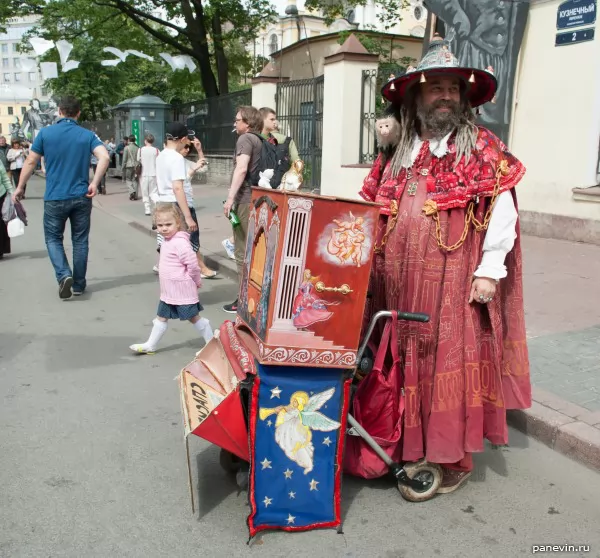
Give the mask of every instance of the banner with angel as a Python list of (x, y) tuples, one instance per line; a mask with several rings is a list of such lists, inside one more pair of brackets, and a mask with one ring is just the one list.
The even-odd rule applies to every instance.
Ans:
[(349, 385), (344, 379), (344, 370), (304, 368), (260, 365), (251, 398), (250, 421), (250, 500), (252, 511), (248, 521), (251, 536), (264, 529), (304, 530), (326, 527), (340, 526), (340, 489), (342, 469), (343, 436), (345, 431)]

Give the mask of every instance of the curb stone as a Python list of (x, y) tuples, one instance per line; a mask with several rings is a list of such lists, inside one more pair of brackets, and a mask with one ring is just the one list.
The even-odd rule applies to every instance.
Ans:
[(600, 413), (589, 411), (541, 389), (533, 387), (533, 397), (532, 408), (525, 410), (511, 410), (507, 412), (507, 418), (508, 424), (527, 435), (540, 441), (552, 449), (591, 468), (600, 472)]

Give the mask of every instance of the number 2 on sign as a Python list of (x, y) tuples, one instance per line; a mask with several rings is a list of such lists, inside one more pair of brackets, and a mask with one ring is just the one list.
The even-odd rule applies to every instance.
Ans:
[(575, 31), (572, 36), (572, 41), (576, 41), (577, 34)]

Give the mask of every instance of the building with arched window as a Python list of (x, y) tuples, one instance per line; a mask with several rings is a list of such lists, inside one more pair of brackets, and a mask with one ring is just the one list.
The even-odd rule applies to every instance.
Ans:
[(278, 36), (276, 33), (272, 33), (269, 38), (269, 55), (271, 55), (278, 50), (279, 50), (279, 41)]
[(392, 27), (386, 29), (380, 18), (382, 14), (382, 8), (373, 0), (367, 0), (365, 4), (349, 8), (344, 18), (339, 18), (329, 26), (320, 12), (307, 10), (299, 10), (295, 0), (289, 0), (284, 13), (278, 19), (259, 31), (256, 40), (247, 47), (255, 59), (260, 57), (269, 58), (276, 52), (286, 48), (301, 40), (342, 31), (363, 30), (370, 30), (395, 35), (407, 36), (420, 38), (424, 37), (428, 13), (423, 4), (423, 0), (410, 0), (409, 5), (403, 9), (401, 21)]

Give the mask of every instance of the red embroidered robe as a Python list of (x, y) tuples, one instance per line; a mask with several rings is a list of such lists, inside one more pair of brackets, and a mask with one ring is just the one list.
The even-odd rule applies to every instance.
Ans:
[[(392, 309), (430, 314), (430, 323), (401, 322), (399, 347), (404, 366), (406, 406), (403, 435), (403, 460), (415, 461), (425, 457), (431, 462), (443, 464), (462, 463), (470, 469), (470, 452), (482, 452), (484, 437), (495, 444), (507, 444), (506, 409), (530, 407), (531, 394), (522, 291), (522, 264), (518, 223), (515, 246), (505, 259), (508, 276), (499, 283), (494, 300), (486, 305), (468, 302), (473, 276), (482, 258), (485, 231), (478, 232), (471, 226), (461, 247), (449, 253), (439, 248), (435, 222), (421, 210), (428, 199), (437, 203), (442, 241), (447, 245), (455, 243), (462, 235), (469, 206), (473, 202), (475, 217), (482, 223), (496, 185), (496, 170), (503, 159), (509, 164), (508, 173), (500, 178), (500, 192), (511, 190), (516, 204), (515, 187), (525, 173), (524, 167), (491, 132), (481, 127), (477, 144), (468, 163), (463, 158), (455, 169), (455, 139), (450, 137), (447, 154), (440, 159), (430, 154), (428, 141), (424, 143), (411, 171), (404, 169), (396, 179), (391, 176), (389, 160), (383, 167), (381, 156), (375, 163), (360, 193), (365, 200), (383, 203), (378, 234), (380, 241), (389, 225), (389, 235), (382, 254), (375, 254), (370, 290), (374, 294), (366, 310), (365, 320), (377, 310)], [(398, 222), (393, 228), (389, 205), (395, 199), (398, 203)], [(416, 176), (424, 176), (415, 191), (411, 184)]]

